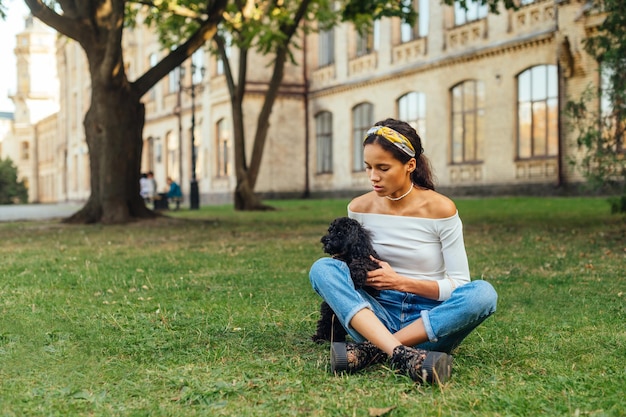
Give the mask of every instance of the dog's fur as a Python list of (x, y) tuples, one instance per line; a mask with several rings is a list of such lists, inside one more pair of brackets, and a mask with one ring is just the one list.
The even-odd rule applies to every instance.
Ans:
[[(366, 287), (367, 272), (381, 267), (370, 257), (380, 259), (378, 255), (373, 248), (369, 234), (358, 221), (347, 217), (341, 217), (332, 221), (328, 229), (328, 233), (321, 238), (324, 252), (344, 262), (348, 265), (355, 288), (363, 288), (374, 296), (378, 292), (370, 287)], [(316, 334), (312, 336), (312, 340), (318, 343), (329, 341), (344, 342), (347, 333), (339, 321), (335, 320), (334, 313), (328, 304), (324, 300), (320, 308), (320, 317), (317, 324)]]

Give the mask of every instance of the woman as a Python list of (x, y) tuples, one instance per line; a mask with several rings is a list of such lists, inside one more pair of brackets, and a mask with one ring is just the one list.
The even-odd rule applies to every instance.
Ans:
[(368, 273), (367, 284), (381, 292), (374, 298), (363, 290), (355, 290), (346, 264), (333, 258), (322, 258), (314, 263), (309, 274), (313, 288), (330, 306), (356, 343), (331, 343), (331, 369), (335, 372), (356, 372), (369, 365), (389, 359), (391, 366), (419, 382), (443, 383), (450, 378), (452, 359), (450, 353), (470, 332), (496, 310), (497, 293), (489, 283), (478, 280), (470, 282), (469, 268), (463, 240), (462, 225), (455, 205), (451, 200), (435, 191), (429, 162), (423, 154), (420, 137), (409, 124), (392, 118), (379, 122), (367, 132), (363, 145), (365, 169), (374, 190), (352, 200), (348, 207), (348, 216), (357, 220), (370, 232), (375, 249), (382, 259), (376, 260), (380, 268)]

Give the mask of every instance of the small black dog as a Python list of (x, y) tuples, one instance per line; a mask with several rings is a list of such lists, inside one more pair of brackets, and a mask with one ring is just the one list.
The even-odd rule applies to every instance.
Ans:
[[(343, 261), (348, 265), (355, 288), (365, 288), (371, 295), (376, 295), (378, 291), (365, 286), (368, 271), (374, 270), (381, 267), (370, 257), (380, 259), (378, 255), (373, 248), (369, 234), (358, 221), (347, 217), (341, 217), (332, 221), (328, 229), (328, 233), (321, 238), (324, 252), (339, 260)], [(320, 306), (320, 317), (318, 321), (316, 334), (312, 336), (312, 340), (318, 343), (329, 341), (343, 342), (347, 333), (341, 324), (334, 320), (335, 313), (325, 301)]]

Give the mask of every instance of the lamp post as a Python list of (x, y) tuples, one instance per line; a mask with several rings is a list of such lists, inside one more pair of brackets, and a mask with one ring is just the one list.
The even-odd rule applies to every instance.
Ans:
[(175, 110), (175, 114), (177, 115), (178, 123), (178, 166), (179, 174), (178, 181), (179, 185), (182, 185), (183, 173), (183, 166), (182, 147), (183, 143), (182, 134), (182, 91), (183, 89), (182, 84), (182, 80), (184, 73), (184, 67), (180, 66), (178, 69), (178, 83), (177, 104)]
[(191, 142), (190, 146), (191, 154), (191, 167), (190, 190), (190, 209), (195, 210), (199, 209), (199, 190), (196, 173), (196, 164), (197, 158), (195, 142), (195, 104), (196, 82), (195, 76), (197, 71), (199, 71), (200, 77), (200, 82), (203, 78), (206, 70), (204, 66), (198, 68), (192, 61), (191, 68), (191, 85), (188, 87), (183, 87), (182, 82), (185, 72), (183, 65), (180, 67), (179, 92), (183, 90), (189, 89), (191, 94)]

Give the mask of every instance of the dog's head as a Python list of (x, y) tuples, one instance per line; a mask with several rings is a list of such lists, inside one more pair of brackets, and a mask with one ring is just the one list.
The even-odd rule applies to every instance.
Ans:
[(358, 221), (347, 217), (341, 217), (332, 221), (328, 229), (328, 233), (321, 238), (324, 252), (332, 256), (334, 256), (347, 262), (359, 258), (369, 258), (370, 254), (374, 253), (369, 234)]

